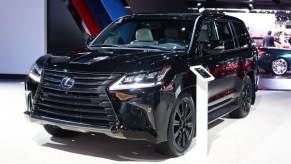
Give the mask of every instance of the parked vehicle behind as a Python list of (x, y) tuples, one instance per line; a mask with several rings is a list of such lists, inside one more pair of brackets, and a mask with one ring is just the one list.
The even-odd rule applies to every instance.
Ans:
[(263, 69), (268, 72), (269, 71), (270, 71), (276, 75), (282, 75), (291, 70), (291, 50), (289, 49), (272, 48), (270, 47), (266, 48), (262, 47), (263, 48), (259, 48), (259, 58), (258, 63), (259, 67)]

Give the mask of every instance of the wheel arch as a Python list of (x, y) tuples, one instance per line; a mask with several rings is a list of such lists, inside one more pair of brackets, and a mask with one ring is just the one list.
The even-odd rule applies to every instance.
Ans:
[[(159, 143), (167, 141), (168, 135), (168, 128), (170, 121), (170, 116), (178, 99), (180, 98), (182, 94), (187, 93), (190, 95), (195, 107), (196, 101), (196, 77), (192, 72), (191, 74), (190, 69), (184, 70), (171, 69), (166, 76), (167, 76), (166, 80), (167, 79), (162, 88), (161, 95), (165, 94), (170, 95), (172, 101), (168, 106), (166, 110), (163, 114), (163, 120), (155, 120), (159, 123), (155, 124), (157, 125), (156, 129), (159, 129), (156, 131), (159, 131), (158, 136), (157, 143)], [(167, 88), (171, 88), (168, 91)]]
[[(193, 138), (196, 133), (196, 106), (190, 90), (189, 89), (185, 89), (182, 91), (180, 93), (176, 98), (173, 106), (170, 112), (170, 116), (168, 122), (167, 120), (166, 134), (167, 140), (163, 142), (159, 143), (155, 145), (156, 149), (156, 150), (161, 151), (163, 148), (165, 153), (172, 156), (179, 156), (185, 153), (185, 152), (189, 147), (191, 144)], [(192, 124), (192, 128), (191, 133), (187, 133), (192, 135), (186, 140), (189, 141), (186, 145), (183, 145), (186, 147), (181, 147), (177, 148), (175, 145), (175, 140), (174, 133), (175, 135), (174, 125), (173, 125), (176, 120), (176, 110), (180, 110), (180, 103), (184, 103), (184, 99), (188, 99), (188, 102), (190, 98), (190, 100), (193, 105), (192, 114)], [(184, 110), (186, 111), (184, 112), (189, 111), (189, 107), (188, 110)], [(184, 119), (185, 123), (187, 122)], [(182, 120), (183, 118), (180, 117)]]

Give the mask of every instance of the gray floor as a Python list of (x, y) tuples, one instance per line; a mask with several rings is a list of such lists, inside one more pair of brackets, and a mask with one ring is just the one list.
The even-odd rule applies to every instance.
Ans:
[(103, 135), (98, 134), (94, 135), (86, 134), (81, 135), (72, 139), (60, 139), (54, 138), (47, 134), (41, 126), (26, 122), (22, 114), (26, 109), (24, 97), (24, 86), (18, 82), (7, 82), (2, 81), (0, 84), (0, 100), (1, 104), (0, 131), (0, 163), (4, 164), (9, 163), (51, 164), (64, 163), (76, 164), (95, 163), (113, 163), (121, 161), (125, 163), (182, 163), (189, 162), (193, 163), (222, 164), (250, 164), (254, 163), (263, 164), (285, 164), (290, 163), (291, 143), (291, 91), (261, 91), (257, 92), (257, 102), (252, 108), (250, 115), (244, 119), (236, 119), (224, 118), (210, 125), (209, 134), (209, 151), (207, 160), (203, 162), (198, 160), (195, 150), (195, 140), (188, 153), (181, 157), (173, 159), (169, 159), (153, 151), (153, 145), (143, 141), (132, 141), (113, 139)]

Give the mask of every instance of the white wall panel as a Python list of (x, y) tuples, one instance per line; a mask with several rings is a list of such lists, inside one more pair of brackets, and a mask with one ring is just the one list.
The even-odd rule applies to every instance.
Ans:
[(27, 74), (32, 63), (40, 56), (46, 53), (46, 0), (0, 0), (0, 67), (0, 74)]
[(275, 14), (256, 13), (225, 13), (228, 15), (234, 16), (238, 18), (239, 18), (245, 22), (246, 26), (250, 28), (250, 31), (251, 35), (260, 35), (264, 36), (266, 35), (268, 30), (272, 30), (273, 32), (275, 25)]

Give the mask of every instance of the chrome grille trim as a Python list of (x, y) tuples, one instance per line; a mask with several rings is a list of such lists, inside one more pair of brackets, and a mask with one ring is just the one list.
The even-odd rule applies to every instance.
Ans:
[[(117, 74), (108, 74), (69, 72), (65, 71), (55, 70), (44, 70), (41, 81), (34, 104), (34, 108), (33, 115), (36, 115), (56, 119), (90, 125), (95, 126), (109, 127), (116, 126), (117, 122), (117, 118), (106, 92), (106, 88), (121, 76)], [(61, 86), (61, 82), (64, 77), (69, 77), (74, 79), (75, 83), (73, 87), (68, 89)]]

